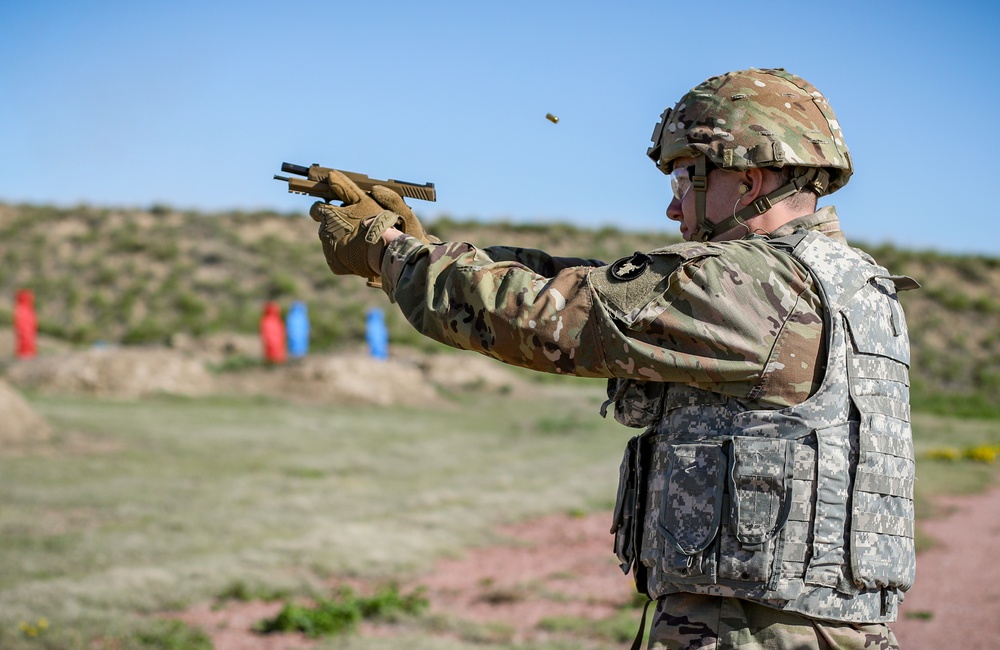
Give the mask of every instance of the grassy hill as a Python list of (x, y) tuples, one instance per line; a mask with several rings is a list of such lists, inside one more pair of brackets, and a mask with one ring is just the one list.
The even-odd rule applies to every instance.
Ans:
[[(322, 350), (363, 340), (364, 311), (371, 306), (389, 307), (386, 297), (357, 279), (333, 276), (325, 266), (315, 235), (316, 224), (303, 215), (268, 212), (200, 214), (156, 206), (148, 210), (91, 207), (59, 208), (45, 206), (0, 205), (0, 320), (10, 322), (15, 289), (25, 287), (35, 290), (41, 332), (81, 346), (101, 341), (131, 344), (166, 342), (174, 332), (201, 335), (218, 331), (256, 332), (262, 302), (274, 299), (286, 307), (296, 299), (309, 305), (314, 349)], [(1000, 286), (1000, 258), (960, 256), (860, 244), (893, 272), (913, 276), (924, 289), (900, 295), (908, 316), (913, 347), (914, 407), (929, 410), (971, 415), (1000, 413), (1000, 299), (994, 289)], [(524, 225), (461, 223), (442, 218), (428, 228), (443, 239), (463, 240), (482, 245), (501, 244), (540, 248), (556, 254), (613, 260), (625, 254), (677, 241), (671, 234), (626, 232), (611, 228), (585, 230), (566, 224)], [(393, 309), (385, 310), (393, 342), (427, 348), (437, 345), (416, 335)]]

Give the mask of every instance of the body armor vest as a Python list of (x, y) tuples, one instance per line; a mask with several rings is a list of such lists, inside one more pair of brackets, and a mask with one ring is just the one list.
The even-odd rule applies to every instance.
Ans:
[(685, 385), (617, 381), (615, 416), (626, 425), (649, 427), (630, 441), (625, 455), (613, 528), (617, 553), (624, 571), (634, 570), (638, 589), (653, 598), (680, 592), (736, 597), (822, 619), (870, 623), (894, 621), (902, 593), (912, 585), (915, 571), (913, 490), (914, 470), (908, 395), (909, 342), (895, 290), (917, 286), (911, 279), (891, 276), (864, 254), (815, 232), (803, 232), (767, 243), (799, 260), (812, 274), (823, 302), (827, 363), (822, 384), (806, 402), (779, 410), (751, 410), (738, 400)]

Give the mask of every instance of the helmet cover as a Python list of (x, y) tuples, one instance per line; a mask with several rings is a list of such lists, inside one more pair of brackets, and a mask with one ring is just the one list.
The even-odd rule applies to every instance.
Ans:
[(672, 161), (680, 157), (703, 155), (720, 169), (743, 170), (750, 168), (796, 166), (825, 168), (831, 176), (825, 194), (832, 193), (847, 183), (853, 171), (853, 165), (835, 114), (824, 96), (807, 81), (782, 69), (751, 69), (710, 78), (687, 93), (673, 109), (666, 109), (655, 129), (647, 155), (667, 174)]

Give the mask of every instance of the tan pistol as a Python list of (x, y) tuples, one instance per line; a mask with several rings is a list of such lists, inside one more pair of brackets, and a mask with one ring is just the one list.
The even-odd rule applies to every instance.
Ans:
[[(274, 179), (288, 183), (288, 192), (302, 194), (320, 198), (328, 202), (337, 198), (325, 180), (331, 169), (314, 164), (309, 167), (283, 162), (280, 171), (302, 177), (274, 175)], [(385, 187), (405, 198), (412, 198), (431, 202), (436, 201), (436, 191), (433, 183), (419, 184), (391, 179), (385, 180), (373, 179), (366, 175), (349, 171), (337, 170), (358, 185), (362, 191), (368, 192), (376, 185)]]

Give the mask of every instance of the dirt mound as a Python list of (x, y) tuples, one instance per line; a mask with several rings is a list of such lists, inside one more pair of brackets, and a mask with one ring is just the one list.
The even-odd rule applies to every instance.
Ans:
[(170, 340), (170, 348), (177, 351), (196, 357), (208, 364), (220, 364), (230, 358), (258, 358), (261, 354), (262, 345), (258, 335), (252, 334), (226, 333), (215, 333), (200, 337), (194, 337), (180, 332), (172, 336)]
[(429, 381), (439, 386), (453, 390), (480, 389), (508, 392), (524, 383), (519, 378), (501, 364), (492, 359), (476, 354), (444, 354), (428, 355), (417, 362)]
[(225, 373), (219, 377), (218, 392), (276, 397), (297, 403), (328, 404), (418, 405), (440, 402), (438, 394), (419, 367), (405, 361), (391, 359), (380, 361), (359, 353), (337, 355), (312, 355), (286, 365)]
[(0, 378), (0, 412), (3, 416), (0, 420), (0, 446), (7, 447), (48, 440), (51, 435), (51, 429), (47, 421), (34, 411), (24, 398), (5, 381)]
[(73, 352), (21, 361), (11, 366), (7, 372), (8, 381), (18, 386), (49, 392), (83, 394), (105, 397), (133, 399), (161, 393), (192, 396), (205, 394), (213, 391), (214, 379), (202, 362), (165, 348), (99, 348), (80, 352)]
[[(438, 387), (450, 391), (486, 390), (512, 393), (526, 381), (492, 361), (470, 353), (429, 355), (401, 349), (388, 360), (376, 360), (361, 350), (324, 355), (315, 354), (278, 366), (259, 365), (260, 345), (255, 336), (219, 335), (203, 339), (175, 338), (169, 347), (115, 347), (57, 353), (11, 363), (5, 375), (14, 386), (49, 393), (77, 394), (131, 400), (157, 394), (204, 396), (218, 394), (272, 397), (303, 404), (442, 405)], [(233, 370), (218, 371), (233, 359), (252, 362)]]

